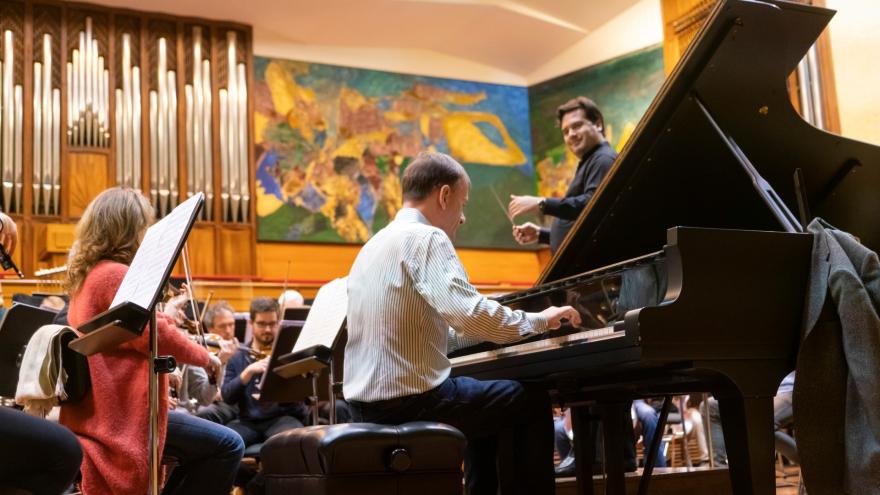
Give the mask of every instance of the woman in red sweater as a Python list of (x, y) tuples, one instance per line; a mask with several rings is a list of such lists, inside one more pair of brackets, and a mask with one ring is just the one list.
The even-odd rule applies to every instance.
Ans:
[[(147, 493), (149, 487), (148, 406), (148, 382), (149, 331), (145, 331), (141, 336), (111, 351), (89, 356), (91, 391), (79, 402), (62, 406), (60, 421), (78, 436), (83, 448), (82, 485), (84, 495), (138, 495)], [(68, 265), (66, 285), (71, 297), (69, 321), (74, 328), (108, 309), (123, 279), (148, 226), (154, 221), (153, 209), (144, 196), (131, 189), (112, 188), (104, 191), (91, 202), (77, 225), (73, 253)], [(169, 412), (167, 375), (160, 374), (160, 452), (175, 457), (180, 463), (163, 493), (210, 494), (228, 494), (244, 448), (241, 438), (232, 430), (183, 413)], [(220, 364), (201, 347), (187, 339), (166, 315), (157, 314), (159, 354), (172, 354), (178, 362), (209, 368)]]

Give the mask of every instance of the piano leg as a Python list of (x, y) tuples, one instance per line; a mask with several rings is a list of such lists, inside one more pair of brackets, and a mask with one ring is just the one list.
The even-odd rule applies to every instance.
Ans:
[(625, 452), (625, 444), (628, 440), (625, 432), (627, 425), (631, 431), (632, 426), (626, 424), (630, 417), (630, 403), (608, 403), (600, 405), (603, 424), (606, 483), (606, 495), (626, 495), (624, 462)]
[(593, 495), (593, 475), (592, 471), (594, 462), (595, 444), (597, 437), (597, 424), (590, 412), (590, 406), (577, 406), (572, 408), (572, 427), (574, 435), (574, 442), (573, 446), (575, 457), (575, 461), (577, 485), (577, 494), (582, 495)]
[(731, 397), (718, 397), (723, 430), (729, 465), (729, 471), (734, 495), (775, 495), (775, 485), (773, 429), (773, 406), (772, 397)]

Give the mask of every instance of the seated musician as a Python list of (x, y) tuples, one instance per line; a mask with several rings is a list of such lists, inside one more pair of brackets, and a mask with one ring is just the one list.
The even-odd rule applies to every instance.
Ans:
[[(149, 370), (147, 365), (150, 332), (145, 331), (141, 336), (110, 351), (89, 356), (91, 390), (80, 402), (63, 404), (59, 421), (77, 434), (83, 446), (82, 485), (84, 495), (147, 493), (149, 484), (148, 401)], [(71, 295), (69, 318), (72, 325), (79, 326), (109, 308), (148, 227), (153, 221), (153, 208), (139, 192), (131, 189), (111, 188), (98, 195), (88, 206), (76, 228), (76, 249), (68, 266), (66, 287)], [(167, 484), (164, 493), (229, 493), (244, 447), (240, 437), (231, 429), (176, 411), (168, 411), (168, 378), (163, 374), (160, 379), (159, 431), (160, 455), (173, 456), (179, 462)], [(185, 338), (166, 315), (160, 313), (157, 318), (159, 353), (173, 355), (178, 362), (206, 367), (219, 365), (219, 361), (196, 343)]]
[(286, 404), (281, 404), (274, 402), (264, 402), (257, 399), (259, 378), (266, 372), (273, 343), (280, 327), (280, 308), (275, 298), (259, 297), (251, 301), (250, 314), (253, 336), (250, 346), (253, 351), (239, 350), (228, 362), (222, 389), (222, 395), (224, 402), (239, 407), (239, 417), (227, 425), (240, 434), (246, 446), (262, 442), (277, 433), (291, 429), (302, 427), (308, 414), (307, 406), (301, 402)]
[(226, 301), (218, 301), (205, 311), (203, 322), (207, 333), (218, 336), (221, 340), (221, 351), (217, 355), (223, 365), (219, 380), (214, 383), (210, 381), (206, 371), (202, 368), (190, 367), (183, 377), (186, 389), (181, 395), (180, 400), (196, 398), (198, 405), (194, 412), (196, 416), (220, 424), (226, 424), (238, 417), (238, 408), (223, 401), (220, 391), (225, 377), (225, 372), (228, 361), (238, 350), (238, 343), (234, 335), (235, 319), (233, 310)]
[[(349, 400), (355, 421), (395, 424), (420, 420), (445, 422), (461, 430), (468, 439), (465, 460), (466, 485), (470, 494), (495, 494), (502, 479), (526, 494), (554, 494), (553, 465), (553, 426), (550, 400), (544, 391), (534, 391), (513, 380), (481, 381), (466, 377), (451, 378), (447, 349), (449, 327), (468, 338), (498, 342), (509, 342), (560, 327), (563, 318), (580, 325), (580, 316), (572, 307), (550, 307), (539, 313), (517, 312), (484, 297), (471, 285), (452, 245), (458, 227), (465, 222), (464, 209), (471, 183), (464, 168), (447, 154), (421, 153), (405, 170), (402, 184), (404, 204), (393, 221), (364, 244), (353, 265), (348, 280), (348, 342), (345, 350), (344, 395)], [(495, 468), (499, 439), (515, 446), (511, 463), (501, 463), (500, 471)]]
[[(0, 483), (0, 493), (20, 493), (57, 494), (63, 493), (72, 483), (79, 470), (82, 457), (82, 449), (75, 435), (65, 428), (49, 421), (38, 418), (11, 407), (0, 406)], [(13, 254), (18, 238), (17, 227), (10, 217), (0, 211), (0, 243), (9, 255)]]
[(289, 289), (284, 291), (279, 297), (278, 301), (283, 315), (285, 309), (292, 308), (299, 308), (305, 306), (305, 302), (304, 298), (300, 292), (296, 290)]
[[(178, 383), (171, 385), (176, 389), (177, 397), (177, 410), (189, 412), (215, 423), (224, 424), (233, 419), (234, 415), (230, 416), (224, 421), (216, 420), (214, 402), (220, 399), (220, 389), (225, 372), (225, 365), (238, 349), (238, 342), (234, 339), (222, 339), (218, 334), (213, 334), (206, 328), (207, 338), (211, 339), (214, 346), (211, 351), (219, 360), (221, 366), (215, 370), (209, 370), (198, 366), (186, 365), (179, 367)], [(194, 325), (191, 321), (186, 323), (186, 313), (179, 308), (186, 305), (189, 300), (187, 291), (183, 291), (180, 295), (173, 297), (166, 305), (164, 312), (174, 317), (177, 325), (181, 328), (185, 325)], [(193, 338), (195, 334), (184, 332), (189, 338)], [(227, 409), (233, 409), (230, 405), (222, 404)], [(210, 411), (202, 412), (210, 408)]]

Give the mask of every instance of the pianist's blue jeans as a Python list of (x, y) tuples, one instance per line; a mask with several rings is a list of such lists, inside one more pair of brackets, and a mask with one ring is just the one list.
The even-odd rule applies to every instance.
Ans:
[(533, 495), (553, 494), (555, 489), (553, 465), (553, 425), (551, 403), (545, 391), (529, 389), (518, 382), (509, 380), (481, 381), (467, 377), (447, 378), (439, 387), (421, 394), (372, 403), (350, 402), (354, 421), (387, 424), (400, 424), (412, 421), (436, 421), (451, 425), (459, 429), (467, 438), (465, 457), (465, 479), (468, 495), (497, 494), (499, 482), (504, 485), (504, 493), (519, 493)]

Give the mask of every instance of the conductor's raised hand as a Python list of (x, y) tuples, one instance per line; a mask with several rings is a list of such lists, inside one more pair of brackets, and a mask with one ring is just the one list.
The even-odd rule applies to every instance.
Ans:
[(577, 328), (581, 323), (581, 316), (572, 306), (565, 306), (561, 307), (551, 306), (540, 313), (548, 320), (548, 328), (551, 330), (557, 329), (561, 327), (564, 322)]
[(544, 199), (540, 197), (523, 195), (524, 196), (511, 195), (509, 204), (508, 205), (508, 214), (511, 219), (513, 219), (519, 215), (531, 213), (539, 211), (540, 202)]
[(513, 228), (513, 235), (515, 239), (519, 244), (524, 245), (536, 243), (538, 241), (540, 232), (540, 227), (532, 222), (528, 222), (514, 227)]
[(0, 212), (0, 243), (9, 255), (13, 255), (17, 244), (18, 236), (17, 227), (14, 221), (4, 213)]

